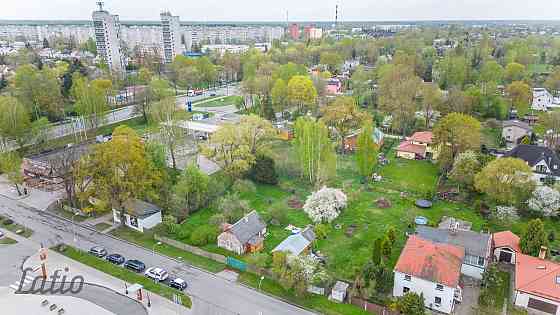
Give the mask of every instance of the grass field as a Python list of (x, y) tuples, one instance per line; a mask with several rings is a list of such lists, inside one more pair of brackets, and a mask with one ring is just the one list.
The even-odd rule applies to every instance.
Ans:
[[(28, 238), (33, 234), (33, 230), (30, 229), (16, 223), (8, 224), (10, 225), (5, 224), (5, 222), (7, 218), (0, 216), (0, 227), (10, 231), (26, 238)], [(20, 233), (16, 232), (20, 231)]]
[(239, 96), (227, 96), (225, 97), (218, 97), (214, 98), (211, 100), (204, 100), (194, 103), (193, 102), (193, 106), (200, 108), (209, 107), (216, 107), (221, 106), (234, 105), (235, 104), (237, 99), (242, 98)]
[(103, 231), (109, 228), (110, 226), (111, 228), (111, 224), (104, 222), (102, 222), (97, 224), (93, 227), (98, 231)]
[(17, 241), (11, 238), (4, 236), (6, 237), (0, 238), (0, 245), (9, 245), (16, 244), (17, 242)]
[[(113, 264), (89, 254), (78, 250), (72, 247), (67, 246), (65, 250), (60, 253), (72, 259), (101, 271), (115, 277), (130, 283), (128, 284), (136, 283), (140, 284), (149, 291), (164, 297), (172, 301), (174, 294), (179, 294), (179, 291), (164, 284), (157, 283), (141, 274), (138, 274), (119, 266)], [(182, 295), (182, 300), (183, 306), (190, 308), (192, 305), (191, 299), (186, 295)]]

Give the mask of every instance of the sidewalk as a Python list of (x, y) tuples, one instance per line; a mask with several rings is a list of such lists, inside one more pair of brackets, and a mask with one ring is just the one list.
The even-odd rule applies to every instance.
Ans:
[[(103, 286), (121, 294), (126, 295), (125, 290), (125, 282), (88, 266), (82, 264), (53, 251), (48, 250), (47, 271), (50, 274), (56, 270), (61, 270), (60, 275), (66, 275), (68, 280), (77, 275), (84, 276), (85, 282)], [(176, 304), (162, 297), (150, 292), (149, 294), (151, 302), (151, 307), (147, 309), (149, 314), (167, 315), (186, 314), (193, 314), (192, 310), (186, 308)], [(40, 266), (38, 252), (24, 262), (23, 268), (31, 268), (35, 270)], [(136, 297), (132, 294), (127, 294), (131, 299)], [(39, 276), (40, 269), (35, 273)], [(144, 304), (147, 308), (147, 303), (145, 299)], [(127, 283), (128, 287), (132, 284)], [(68, 272), (65, 271), (67, 267)]]
[(24, 196), (19, 196), (13, 184), (9, 183), (3, 176), (0, 176), (0, 194), (10, 199), (19, 201), (25, 205), (37, 209), (42, 210), (46, 210), (48, 206), (57, 200), (63, 197), (65, 191), (51, 192), (47, 192), (32, 188), (27, 187), (28, 195)]

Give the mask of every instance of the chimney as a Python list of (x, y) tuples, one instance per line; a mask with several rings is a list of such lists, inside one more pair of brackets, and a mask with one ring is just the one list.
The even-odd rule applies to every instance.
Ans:
[(541, 246), (539, 254), (539, 259), (543, 259), (543, 261), (546, 257), (547, 252), (548, 248), (544, 246)]

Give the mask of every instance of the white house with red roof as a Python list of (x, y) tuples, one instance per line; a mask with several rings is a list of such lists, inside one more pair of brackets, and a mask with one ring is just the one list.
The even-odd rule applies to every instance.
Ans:
[(515, 305), (528, 309), (530, 314), (547, 314), (560, 315), (560, 264), (555, 263), (547, 260), (522, 254), (518, 254), (517, 257), (515, 272)]
[(431, 131), (424, 131), (422, 132), (416, 132), (410, 137), (409, 137), (404, 141), (397, 147), (396, 152), (397, 157), (408, 159), (437, 159), (438, 152), (437, 148), (433, 144), (433, 135)]
[(394, 281), (393, 296), (398, 297), (402, 296), (408, 292), (414, 292), (418, 294), (423, 294), (425, 306), (433, 310), (449, 314), (453, 312), (456, 298), (460, 300), (461, 291), (459, 284), (462, 263), (465, 255), (465, 250), (460, 247), (448, 244), (432, 242), (421, 238), (415, 235), (409, 237), (396, 265), (394, 271)]
[(504, 263), (515, 264), (516, 262), (516, 255), (521, 253), (520, 245), (520, 238), (516, 235), (510, 231), (504, 231), (502, 232), (494, 233), (492, 238), (492, 242), (493, 254), (496, 261)]

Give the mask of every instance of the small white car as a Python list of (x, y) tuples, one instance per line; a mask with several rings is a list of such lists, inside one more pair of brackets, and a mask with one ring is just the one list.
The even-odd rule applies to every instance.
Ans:
[(145, 275), (153, 280), (162, 281), (166, 280), (168, 277), (169, 276), (167, 271), (162, 268), (156, 267), (150, 267), (145, 271)]

